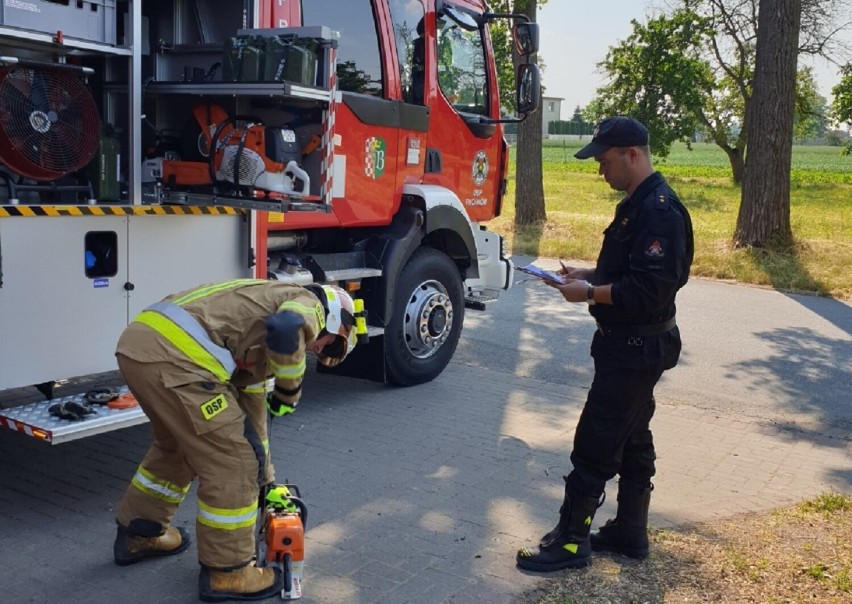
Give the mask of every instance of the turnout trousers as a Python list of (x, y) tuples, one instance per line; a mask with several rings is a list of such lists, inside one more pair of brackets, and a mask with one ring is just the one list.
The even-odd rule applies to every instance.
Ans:
[[(120, 354), (117, 358), (122, 375), (149, 419), (154, 439), (117, 509), (117, 522), (128, 528), (134, 520), (145, 520), (160, 524), (164, 530), (169, 526), (193, 479), (198, 478), (196, 530), (199, 563), (218, 570), (236, 568), (249, 564), (255, 552), (255, 522), (257, 517), (259, 485), (272, 479), (272, 468), (269, 462), (263, 394), (240, 392), (228, 384), (182, 379), (172, 363), (164, 362), (139, 362)], [(199, 407), (215, 398), (227, 412), (206, 423), (194, 415)]]
[(639, 485), (646, 485), (655, 473), (655, 452), (650, 423), (655, 411), (654, 389), (664, 370), (664, 362), (644, 364), (640, 367), (628, 367), (613, 363), (611, 358), (596, 358), (594, 379), (576, 429), (571, 457), (573, 469), (566, 480), (571, 492), (586, 496), (598, 497), (603, 493), (607, 481), (619, 473), (622, 480)]

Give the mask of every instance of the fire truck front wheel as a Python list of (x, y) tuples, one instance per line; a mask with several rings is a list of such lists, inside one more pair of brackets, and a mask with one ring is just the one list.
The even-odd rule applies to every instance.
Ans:
[(409, 259), (396, 284), (393, 314), (385, 330), (385, 360), (388, 378), (391, 383), (402, 386), (410, 386), (430, 381), (440, 374), (453, 356), (460, 336), (464, 317), (464, 305), (462, 281), (458, 268), (450, 258), (438, 250), (420, 247)]

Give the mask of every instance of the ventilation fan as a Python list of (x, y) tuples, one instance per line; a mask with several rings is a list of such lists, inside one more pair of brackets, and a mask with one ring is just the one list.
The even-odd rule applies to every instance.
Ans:
[(96, 104), (88, 88), (72, 69), (12, 66), (0, 69), (0, 162), (19, 175), (38, 181), (53, 181), (83, 168), (91, 161), (99, 146), (100, 118)]

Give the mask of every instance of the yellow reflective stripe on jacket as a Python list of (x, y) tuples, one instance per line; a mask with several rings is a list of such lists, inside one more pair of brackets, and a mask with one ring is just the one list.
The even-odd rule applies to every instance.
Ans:
[(267, 391), (267, 382), (258, 382), (260, 383), (251, 384), (241, 389), (243, 393), (244, 392), (248, 394), (265, 394)]
[(177, 504), (181, 503), (185, 497), (191, 485), (183, 487), (167, 481), (156, 478), (153, 474), (141, 466), (139, 466), (136, 473), (132, 479), (131, 484), (140, 491), (147, 495), (159, 500)]
[(180, 297), (172, 300), (172, 302), (182, 306), (213, 294), (246, 285), (262, 283), (266, 281), (255, 279), (239, 279), (213, 285), (206, 287), (197, 289), (187, 293)]
[[(227, 382), (236, 368), (236, 364), (230, 352), (212, 342), (206, 332), (196, 320), (183, 309), (170, 303), (156, 303), (140, 313), (134, 320), (150, 327), (162, 335), (188, 358), (201, 367), (211, 372), (222, 382)], [(174, 313), (175, 308), (187, 316), (183, 317)]]
[(302, 315), (309, 321), (316, 320), (318, 326), (318, 330), (325, 328), (325, 312), (320, 302), (317, 301), (314, 305), (310, 305), (304, 304), (296, 300), (289, 300), (282, 303), (278, 308), (278, 313), (287, 310)]
[(276, 363), (270, 356), (269, 363), (274, 373), (276, 379), (298, 379), (304, 376), (306, 368), (306, 360), (304, 356), (296, 364), (283, 365)]
[(298, 300), (287, 300), (278, 307), (278, 312), (281, 312), (285, 310), (290, 310), (308, 317), (316, 317), (315, 305), (307, 305), (297, 301)]
[(236, 530), (249, 527), (254, 527), (257, 515), (257, 502), (249, 506), (241, 508), (216, 508), (208, 505), (199, 500), (197, 518), (198, 522), (208, 527), (226, 530)]

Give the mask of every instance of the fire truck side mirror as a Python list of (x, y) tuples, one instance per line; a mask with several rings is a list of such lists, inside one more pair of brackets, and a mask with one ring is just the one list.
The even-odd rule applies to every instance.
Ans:
[(520, 22), (513, 25), (513, 36), (517, 52), (524, 57), (528, 57), (538, 52), (539, 48), (539, 27), (538, 23), (530, 22)]
[(538, 66), (530, 63), (518, 65), (516, 77), (517, 84), (516, 89), (516, 105), (518, 114), (524, 116), (535, 111), (540, 106), (541, 98), (541, 91), (540, 74)]

